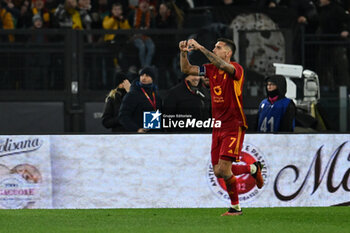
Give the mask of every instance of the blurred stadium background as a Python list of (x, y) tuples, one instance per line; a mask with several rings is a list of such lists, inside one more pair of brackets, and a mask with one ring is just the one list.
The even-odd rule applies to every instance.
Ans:
[[(1, 110), (0, 121), (1, 133), (19, 134), (26, 133), (109, 133), (100, 122), (105, 97), (110, 89), (114, 88), (118, 71), (126, 73), (130, 79), (135, 79), (136, 71), (140, 68), (137, 51), (128, 38), (142, 31), (132, 30), (86, 30), (46, 29), (39, 30), (23, 29), (0, 30), (2, 38), (0, 45), (0, 106)], [(301, 65), (305, 69), (311, 70), (320, 76), (322, 67), (316, 65), (316, 59), (326, 66), (330, 58), (326, 56), (319, 56), (318, 52), (322, 46), (349, 46), (348, 40), (339, 39), (333, 35), (324, 35), (308, 34), (302, 25), (296, 25), (296, 15), (292, 9), (281, 7), (277, 9), (236, 6), (225, 7), (200, 7), (188, 10), (183, 29), (151, 29), (141, 32), (152, 37), (156, 47), (156, 51), (153, 62), (158, 71), (158, 85), (163, 96), (170, 87), (178, 83), (182, 76), (179, 70), (178, 41), (194, 37), (208, 48), (212, 48), (218, 37), (233, 38), (239, 47), (235, 59), (241, 63), (246, 71), (246, 79), (244, 91), (244, 106), (251, 132), (255, 130), (256, 114), (258, 105), (264, 96), (263, 80), (265, 76), (273, 74), (276, 70), (272, 63), (279, 63)], [(321, 81), (317, 94), (321, 97), (315, 102), (316, 114), (310, 114), (310, 107), (299, 106), (297, 125), (301, 128), (300, 132), (349, 132), (349, 99), (347, 87), (341, 90), (339, 86), (331, 87)], [(194, 64), (207, 61), (201, 54), (193, 53), (189, 57)], [(104, 34), (117, 34), (119, 39), (112, 43), (103, 41)], [(297, 100), (303, 99), (304, 94), (302, 85), (298, 84)], [(45, 43), (34, 39), (41, 36), (46, 38)], [(9, 35), (16, 39), (9, 42)], [(88, 36), (94, 40), (89, 41)]]
[[(97, 29), (89, 30), (44, 29), (37, 31), (26, 29), (0, 30), (0, 144), (0, 208), (8, 209), (33, 208), (50, 208), (65, 209), (88, 208), (88, 210), (0, 210), (0, 232), (216, 232), (220, 231), (259, 232), (350, 232), (348, 221), (349, 208), (332, 206), (349, 206), (349, 148), (350, 114), (348, 87), (324, 85), (307, 72), (296, 78), (291, 78), (296, 88), (295, 99), (298, 109), (296, 134), (254, 135), (258, 105), (265, 95), (263, 85), (264, 77), (276, 73), (274, 63), (300, 65), (304, 71), (311, 70), (321, 79), (322, 68), (333, 58), (317, 55), (322, 47), (342, 46), (347, 49), (350, 42), (331, 35), (310, 34), (304, 27), (296, 23), (297, 16), (293, 10), (283, 7), (273, 9), (242, 6), (220, 7), (202, 7), (188, 9), (183, 29), (151, 29), (146, 31), (132, 30), (119, 31)], [(235, 58), (245, 69), (244, 104), (249, 126), (245, 151), (255, 160), (265, 159), (269, 182), (259, 196), (253, 188), (248, 192), (255, 201), (244, 203), (245, 214), (237, 219), (218, 217), (227, 205), (210, 187), (209, 147), (210, 135), (130, 135), (113, 135), (100, 124), (105, 96), (114, 87), (119, 72), (125, 72), (130, 80), (135, 78), (140, 67), (136, 50), (127, 38), (141, 31), (154, 39), (156, 50), (153, 63), (158, 72), (158, 85), (162, 96), (183, 77), (179, 69), (178, 41), (194, 37), (208, 48), (213, 47), (218, 37), (232, 38), (239, 47)], [(113, 33), (124, 39), (108, 43), (103, 41), (104, 35)], [(201, 54), (191, 53), (190, 60), (194, 63), (202, 63), (207, 61)], [(171, 174), (169, 183), (157, 175), (156, 170)], [(196, 163), (184, 155), (202, 160), (193, 170), (187, 165)], [(127, 163), (135, 165), (137, 171), (132, 179), (128, 175), (132, 173)], [(164, 163), (164, 167), (155, 168), (153, 161)], [(39, 35), (48, 39), (43, 42), (35, 40)], [(256, 207), (280, 207), (287, 208), (251, 208)], [(86, 39), (92, 36), (93, 42)]]

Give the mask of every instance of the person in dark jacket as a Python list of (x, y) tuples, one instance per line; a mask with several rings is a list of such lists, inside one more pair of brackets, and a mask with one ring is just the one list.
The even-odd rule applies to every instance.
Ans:
[(120, 123), (118, 118), (119, 112), (120, 107), (123, 99), (125, 96), (130, 90), (130, 85), (131, 85), (128, 79), (124, 78), (124, 74), (119, 74), (116, 79), (117, 79), (117, 88), (111, 90), (108, 95), (105, 101), (104, 111), (103, 112), (102, 119), (102, 123), (105, 128), (111, 128), (113, 133), (114, 132), (121, 132), (126, 131)]
[(284, 6), (289, 8), (295, 11), (297, 15), (297, 22), (303, 24), (308, 25), (306, 24), (311, 24), (311, 26), (316, 26), (317, 22), (317, 10), (315, 5), (313, 1), (311, 0), (269, 0), (264, 2), (268, 3), (268, 7), (273, 8), (279, 6)]
[[(329, 90), (327, 89), (334, 90), (339, 86), (346, 86), (350, 89), (350, 84), (349, 63), (347, 47), (343, 44), (339, 43), (330, 44), (328, 43), (319, 46), (318, 55), (316, 61), (322, 89)], [(333, 1), (329, 0), (320, 0), (319, 15), (319, 26), (317, 33), (324, 35), (334, 34), (330, 37), (324, 37), (325, 40), (333, 40), (337, 41), (348, 40), (350, 31), (350, 15), (342, 7)], [(338, 37), (333, 36), (338, 34)]]
[[(187, 118), (200, 120), (204, 121), (208, 120), (211, 116), (211, 99), (209, 90), (205, 86), (200, 76), (188, 75), (183, 81), (169, 90), (163, 102), (163, 115), (177, 115), (188, 116), (183, 118), (181, 116), (173, 119), (178, 120), (182, 120), (186, 121)], [(197, 129), (191, 128), (178, 128), (169, 128), (168, 131), (184, 132), (199, 131), (209, 131), (208, 129), (202, 128)]]
[(143, 112), (156, 111), (161, 109), (161, 99), (158, 94), (157, 86), (155, 85), (156, 73), (154, 68), (149, 66), (145, 66), (139, 73), (140, 78), (133, 81), (131, 86), (130, 91), (124, 98), (121, 105), (119, 115), (119, 120), (123, 127), (128, 131), (143, 133), (147, 132), (149, 130), (143, 128)]
[(259, 106), (258, 115), (258, 132), (294, 132), (295, 122), (296, 108), (294, 103), (290, 98), (285, 97), (286, 89), (286, 81), (284, 76), (279, 75), (275, 75), (266, 78), (266, 84), (267, 98), (262, 101)]

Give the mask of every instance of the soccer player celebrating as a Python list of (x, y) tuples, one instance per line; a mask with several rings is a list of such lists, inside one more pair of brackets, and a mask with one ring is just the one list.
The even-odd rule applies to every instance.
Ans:
[[(179, 42), (181, 71), (190, 75), (199, 75), (209, 77), (212, 106), (212, 117), (216, 120), (221, 121), (221, 128), (213, 128), (212, 137), (211, 158), (214, 169), (215, 176), (224, 179), (229, 197), (231, 201), (231, 206), (227, 212), (221, 216), (241, 215), (242, 211), (239, 204), (238, 193), (237, 180), (232, 171), (234, 166), (231, 163), (240, 161), (240, 155), (243, 143), (245, 132), (247, 128), (246, 118), (243, 112), (242, 101), (242, 92), (244, 77), (244, 72), (242, 66), (235, 62), (230, 62), (235, 50), (235, 45), (233, 41), (225, 38), (218, 39), (212, 52), (208, 50), (193, 39)], [(200, 66), (191, 65), (186, 54), (193, 50), (198, 50), (204, 54), (211, 63)], [(263, 179), (261, 173), (261, 166), (260, 161), (249, 165), (252, 176), (256, 179), (256, 183), (259, 189), (263, 186)]]

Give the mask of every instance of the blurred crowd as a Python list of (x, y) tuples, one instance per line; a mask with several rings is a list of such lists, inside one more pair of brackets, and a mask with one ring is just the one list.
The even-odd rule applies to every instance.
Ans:
[[(313, 64), (306, 64), (306, 68), (314, 67), (320, 78), (320, 84), (333, 90), (340, 85), (350, 88), (349, 59), (349, 52), (345, 44), (328, 43), (341, 40), (345, 41), (349, 38), (350, 26), (350, 0), (0, 0), (0, 24), (2, 29), (30, 29), (30, 42), (41, 44), (53, 38), (41, 33), (35, 33), (40, 29), (53, 29), (57, 28), (79, 30), (101, 29), (110, 30), (103, 34), (95, 33), (85, 34), (85, 41), (89, 43), (102, 42), (116, 47), (108, 47), (113, 55), (108, 56), (104, 53), (85, 59), (84, 77), (88, 82), (89, 89), (112, 88), (122, 79), (118, 78), (122, 71), (132, 75), (129, 81), (138, 80), (138, 70), (147, 67), (153, 68), (154, 78), (160, 76), (156, 82), (161, 90), (167, 90), (178, 84), (174, 90), (163, 100), (170, 106), (174, 105), (175, 100), (182, 102), (183, 98), (171, 94), (176, 93), (180, 90), (194, 98), (206, 118), (208, 97), (206, 92), (204, 80), (198, 78), (186, 77), (179, 78), (181, 73), (172, 74), (169, 70), (179, 70), (175, 62), (178, 51), (171, 51), (170, 40), (177, 41), (177, 37), (173, 34), (156, 37), (145, 31), (149, 29), (164, 29), (201, 28), (207, 20), (211, 23), (224, 23), (215, 19), (211, 21), (201, 17), (198, 23), (192, 22), (191, 14), (204, 14), (213, 9), (224, 9), (233, 17), (230, 10), (245, 6), (248, 10), (242, 10), (242, 13), (282, 11), (282, 7), (295, 13), (293, 28), (293, 55), (297, 58), (294, 64), (300, 64), (301, 56), (309, 56), (304, 54), (299, 54), (301, 41), (300, 30), (306, 30), (307, 33), (317, 35), (332, 35), (331, 39), (327, 38), (327, 42), (316, 48), (311, 57)], [(4, 52), (0, 68), (0, 89), (64, 89), (63, 75), (64, 58), (54, 54), (29, 54), (16, 56), (12, 54)], [(157, 39), (165, 42), (170, 59), (160, 53), (156, 54)], [(11, 34), (2, 34), (0, 40), (4, 42), (21, 41), (21, 36)], [(119, 100), (128, 92), (115, 89), (111, 94), (113, 100)], [(126, 36), (122, 33), (113, 33), (111, 30), (129, 30), (140, 29)], [(119, 109), (120, 104), (111, 103), (111, 109)], [(174, 108), (165, 106), (165, 111), (173, 112)], [(202, 32), (207, 36), (213, 35), (207, 31)], [(171, 76), (177, 76), (177, 84)], [(123, 108), (122, 113), (129, 112)], [(131, 84), (123, 83), (124, 87)], [(164, 50), (164, 45), (158, 52)], [(127, 56), (134, 55), (136, 59)], [(58, 36), (52, 40), (59, 40)], [(276, 50), (273, 46), (269, 49)]]
[[(224, 7), (228, 9), (237, 6), (251, 7), (266, 11), (287, 8), (293, 10), (296, 14), (295, 24), (303, 27), (309, 33), (324, 35), (338, 35), (338, 39), (348, 39), (350, 29), (350, 19), (348, 11), (350, 7), (350, 0), (215, 0), (104, 0), (0, 0), (0, 24), (3, 29), (27, 29), (60, 28), (82, 30), (96, 29), (119, 30), (138, 29), (142, 30), (155, 29), (180, 29), (191, 23), (191, 17), (187, 17), (196, 9), (203, 9)], [(323, 85), (334, 87), (340, 85), (347, 85), (350, 89), (350, 80), (347, 49), (343, 46), (325, 47), (316, 51), (321, 62), (314, 59), (320, 68), (319, 72)], [(126, 67), (135, 73), (137, 69), (147, 66), (154, 65), (154, 57), (156, 49), (156, 45), (153, 38), (146, 33), (138, 33), (131, 36), (123, 36), (119, 34), (108, 34), (103, 36), (87, 34), (85, 38), (86, 42), (106, 42), (124, 47), (126, 41), (136, 49), (133, 53), (138, 56), (137, 66), (129, 65)], [(298, 59), (294, 62), (300, 64), (300, 33), (296, 32), (293, 37), (293, 55)], [(115, 67), (124, 69), (121, 58), (128, 54), (119, 52), (113, 62)], [(37, 43), (45, 42), (49, 38), (41, 36), (32, 36), (31, 41)], [(1, 41), (20, 41), (20, 37), (11, 36), (1, 37)], [(327, 55), (335, 58), (325, 64), (322, 59)], [(111, 60), (107, 60), (105, 66), (111, 66)]]
[[(119, 1), (101, 0), (93, 1), (89, 0), (1, 0), (1, 15), (0, 19), (3, 29), (9, 29), (36, 28), (40, 27), (47, 28), (61, 28), (84, 29), (118, 29), (155, 27), (160, 28), (174, 28), (181, 27), (184, 11), (177, 6), (174, 1), (151, 1), (147, 0), (133, 1), (127, 1), (123, 0)], [(36, 23), (38, 20), (42, 24)], [(117, 23), (118, 25), (112, 24)]]
[[(298, 23), (313, 23), (317, 18), (317, 11), (329, 2), (335, 3), (344, 10), (350, 9), (350, 0), (220, 0), (216, 1), (212, 0), (131, 0), (56, 0), (1, 0), (0, 18), (1, 24), (3, 29), (44, 27), (45, 28), (102, 29), (115, 29), (117, 28), (126, 29), (126, 20), (131, 28), (181, 28), (184, 23), (185, 16), (189, 10), (204, 7), (235, 6), (251, 6), (261, 8), (273, 8), (281, 6), (288, 7), (296, 10), (298, 15)], [(41, 26), (35, 21), (41, 21)], [(115, 20), (118, 25), (112, 24)]]

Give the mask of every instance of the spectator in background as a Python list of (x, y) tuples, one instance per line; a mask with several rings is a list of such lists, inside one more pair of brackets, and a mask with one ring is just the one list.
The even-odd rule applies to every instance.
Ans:
[[(65, 0), (63, 4), (59, 4), (55, 10), (53, 16), (53, 26), (58, 28), (71, 29), (79, 30), (83, 29), (83, 26), (79, 11), (77, 9), (77, 0)], [(51, 59), (50, 70), (52, 79), (50, 86), (56, 89), (63, 89), (65, 84), (62, 78), (61, 72), (57, 69), (57, 65), (64, 64), (64, 60), (60, 56), (56, 56), (52, 55)], [(57, 35), (49, 40), (56, 41), (63, 41), (65, 37), (61, 35)]]
[(273, 8), (279, 6), (284, 6), (288, 7), (292, 9), (296, 12), (297, 16), (297, 23), (307, 25), (309, 29), (308, 28), (309, 32), (314, 32), (311, 30), (315, 30), (315, 28), (317, 24), (317, 10), (315, 5), (313, 1), (311, 0), (280, 0), (282, 1), (276, 0), (268, 0), (267, 3), (269, 8)]
[(51, 16), (49, 11), (45, 6), (45, 0), (32, 0), (32, 11), (31, 11), (33, 16), (39, 14), (42, 20), (42, 27), (45, 28), (49, 28), (51, 24)]
[(158, 15), (157, 15), (155, 20), (156, 22), (156, 27), (159, 28), (175, 28), (177, 27), (176, 23), (175, 19), (176, 20), (172, 13), (172, 11), (169, 3), (162, 2), (159, 6), (158, 11)]
[(128, 4), (131, 9), (136, 9), (138, 5), (138, 0), (128, 0)]
[(17, 28), (22, 28), (26, 27), (23, 25), (25, 25), (23, 20), (25, 15), (30, 11), (31, 7), (30, 1), (28, 0), (24, 0), (21, 4), (19, 8), (20, 9), (20, 13), (19, 20), (17, 23)]
[[(109, 34), (104, 35), (104, 40), (111, 45), (116, 54), (116, 55), (113, 59), (111, 58), (107, 59), (105, 63), (108, 68), (113, 67), (118, 71), (127, 68), (124, 66), (128, 66), (126, 59), (123, 58), (123, 48), (126, 44), (128, 36), (123, 35)], [(131, 28), (127, 19), (124, 17), (122, 4), (118, 3), (114, 3), (116, 4), (112, 4), (110, 16), (106, 16), (103, 21), (103, 28), (109, 30), (118, 30), (129, 29)]]
[[(2, 27), (2, 29), (13, 29), (15, 28), (14, 23), (13, 17), (12, 16), (10, 12), (9, 12), (4, 8), (0, 5), (0, 23)], [(7, 36), (9, 37), (4, 36), (4, 38), (2, 35), (1, 40), (4, 41), (8, 41), (13, 42), (14, 40), (14, 36), (12, 35)]]
[(82, 21), (81, 18), (80, 14), (78, 10), (76, 10), (77, 6), (77, 0), (65, 0), (65, 4), (59, 4), (55, 11), (54, 15), (56, 22), (56, 26), (63, 28), (79, 29), (83, 29)]
[[(204, 121), (208, 120), (211, 116), (211, 99), (209, 90), (205, 87), (203, 82), (201, 76), (193, 75), (187, 75), (183, 81), (169, 90), (164, 99), (163, 104), (163, 114), (172, 115), (178, 114), (191, 116), (190, 119), (195, 119)], [(169, 129), (169, 131), (182, 131), (180, 132), (189, 131), (187, 132), (196, 131), (209, 131), (209, 129), (199, 128), (201, 129), (183, 128), (177, 128), (175, 129)], [(176, 118), (176, 120), (182, 120), (186, 121), (187, 118)]]
[[(49, 78), (49, 70), (48, 70), (50, 63), (50, 55), (47, 53), (35, 53), (26, 55), (26, 69), (24, 84), (25, 89), (30, 90), (48, 89), (50, 81)], [(29, 42), (35, 45), (42, 45), (48, 41), (47, 35), (40, 33), (36, 32), (43, 29), (44, 22), (40, 14), (33, 15), (32, 22), (33, 26), (32, 27), (33, 32), (30, 37)]]
[(49, 8), (50, 13), (53, 14), (54, 14), (55, 10), (59, 4), (64, 2), (64, 0), (46, 0), (45, 5), (48, 10)]
[[(128, 20), (124, 18), (122, 5), (119, 3), (114, 3), (116, 4), (112, 4), (110, 16), (106, 16), (103, 21), (103, 28), (109, 30), (127, 29), (131, 28)], [(105, 41), (111, 41), (115, 40), (116, 35), (114, 34), (106, 34), (104, 38)]]
[(303, 32), (310, 33), (315, 33), (317, 28), (318, 20), (318, 16), (317, 9), (315, 5), (312, 0), (267, 0), (269, 8), (274, 8), (277, 6), (286, 7), (292, 9), (295, 13), (297, 17), (296, 24), (294, 28), (293, 37), (293, 51), (294, 63), (299, 64), (301, 61), (301, 56), (300, 52), (301, 44), (301, 40), (302, 40), (301, 36)]
[[(12, 67), (13, 65), (10, 59), (4, 59), (0, 64), (0, 89), (12, 89), (16, 88), (16, 81), (18, 81), (13, 78), (13, 76), (9, 70), (9, 67)], [(13, 22), (11, 13), (7, 12), (6, 9), (2, 8), (0, 4), (0, 25), (2, 25), (2, 29), (14, 29), (14, 24)], [(13, 42), (14, 40), (14, 36), (12, 35), (1, 35), (0, 37), (0, 41), (3, 42)]]
[(92, 19), (90, 14), (91, 6), (91, 0), (78, 0), (77, 4), (80, 15), (82, 22), (84, 30), (85, 29), (91, 29), (91, 27)]
[(109, 10), (108, 0), (98, 0), (97, 2), (92, 9), (91, 15), (92, 17), (93, 22), (92, 24), (92, 28), (99, 29), (103, 28), (102, 27), (103, 21), (105, 17), (110, 15), (110, 8)]
[[(32, 8), (27, 10), (23, 9), (23, 13), (20, 18), (18, 22), (18, 28), (30, 28), (34, 26), (32, 20), (34, 15), (40, 15), (43, 24), (42, 26), (43, 28), (47, 28), (51, 27), (51, 19), (52, 17), (49, 11), (45, 6), (45, 0), (32, 0)], [(26, 5), (26, 0), (24, 4)]]
[[(350, 88), (350, 82), (349, 67), (347, 53), (347, 49), (342, 45), (336, 45), (324, 45), (319, 48), (318, 65), (320, 81), (321, 86), (326, 89), (330, 88), (334, 90), (337, 86), (344, 85)], [(320, 0), (319, 15), (319, 27), (316, 33), (323, 34), (329, 34), (338, 35), (338, 38), (328, 38), (328, 40), (340, 40), (349, 38), (350, 24), (350, 18), (348, 13), (339, 5), (329, 0)]]
[[(139, 0), (128, 0), (128, 7), (132, 10), (137, 8), (139, 4)], [(157, 0), (149, 0), (149, 4), (153, 11), (156, 8), (157, 4)], [(124, 3), (123, 6), (125, 6)]]
[(20, 16), (20, 9), (16, 7), (12, 0), (2, 0), (1, 2), (2, 8), (6, 9), (7, 12), (11, 13), (14, 26), (14, 28), (16, 28), (17, 22)]
[(104, 111), (103, 112), (102, 119), (102, 123), (105, 128), (109, 128), (114, 132), (121, 132), (125, 131), (125, 130), (120, 123), (118, 118), (119, 112), (120, 107), (123, 99), (125, 96), (130, 90), (130, 84), (129, 80), (125, 78), (122, 74), (119, 74), (117, 78), (117, 88), (111, 90), (108, 95), (105, 101)]
[(172, 28), (176, 28), (181, 29), (183, 24), (184, 18), (184, 16), (183, 11), (180, 10), (172, 0), (168, 1), (166, 1), (161, 3), (159, 6), (158, 10), (158, 14), (156, 17), (156, 27), (159, 28), (167, 28), (171, 29)]
[[(155, 27), (155, 16), (154, 11), (152, 7), (150, 7), (149, 0), (140, 0), (137, 8), (133, 10), (129, 16), (129, 21), (131, 26), (135, 29), (139, 29), (146, 30)], [(141, 67), (150, 66), (152, 63), (153, 56), (155, 52), (155, 46), (153, 40), (149, 36), (141, 34), (136, 34), (133, 39), (133, 43), (139, 52), (139, 59)]]
[(266, 84), (267, 98), (262, 101), (259, 106), (258, 115), (258, 126), (257, 131), (266, 133), (279, 132), (294, 132), (295, 122), (296, 108), (294, 103), (290, 98), (285, 97), (286, 89), (286, 81), (284, 76), (279, 75), (275, 75), (265, 78)]
[[(78, 0), (78, 8), (80, 16), (82, 23), (83, 29), (91, 30), (92, 18), (90, 14), (91, 6), (91, 1), (89, 0)], [(88, 43), (92, 43), (93, 42), (93, 38), (91, 34), (87, 34), (87, 36), (86, 38)]]
[[(114, 3), (120, 3), (122, 5), (123, 9), (124, 15), (129, 15), (129, 14), (131, 10), (132, 9), (130, 5), (130, 1), (128, 0), (109, 0), (109, 6)], [(136, 6), (138, 4), (138, 0), (136, 0), (135, 2)]]
[(155, 84), (156, 75), (155, 68), (148, 66), (140, 70), (139, 74), (140, 78), (133, 81), (130, 90), (124, 98), (121, 105), (119, 113), (119, 120), (122, 126), (128, 131), (144, 133), (148, 130), (143, 128), (143, 112), (148, 111), (155, 111), (161, 108), (161, 100), (158, 94), (157, 88)]
[[(156, 17), (156, 28), (163, 29), (173, 29), (171, 30), (181, 29), (183, 24), (184, 18), (184, 14), (182, 10), (178, 8), (174, 1), (175, 0), (165, 0), (160, 3), (158, 7), (158, 14)], [(174, 63), (173, 56), (167, 56), (170, 52), (168, 48), (170, 43), (158, 43), (157, 52), (155, 56), (154, 62), (156, 63), (160, 73), (162, 73), (162, 80), (159, 80), (158, 84), (160, 89), (167, 89), (174, 86), (177, 82), (176, 74), (173, 74), (173, 70), (168, 68), (173, 66)], [(165, 33), (157, 35), (157, 41), (173, 41), (174, 37), (174, 33), (164, 34)], [(180, 72), (177, 68), (175, 72)]]
[[(44, 21), (39, 13), (37, 14), (35, 14), (32, 18), (32, 25), (33, 25), (31, 29), (38, 30), (38, 29), (42, 29), (44, 24)], [(34, 43), (40, 44), (45, 43), (48, 41), (46, 37), (46, 35), (39, 33), (33, 33), (30, 41)]]

